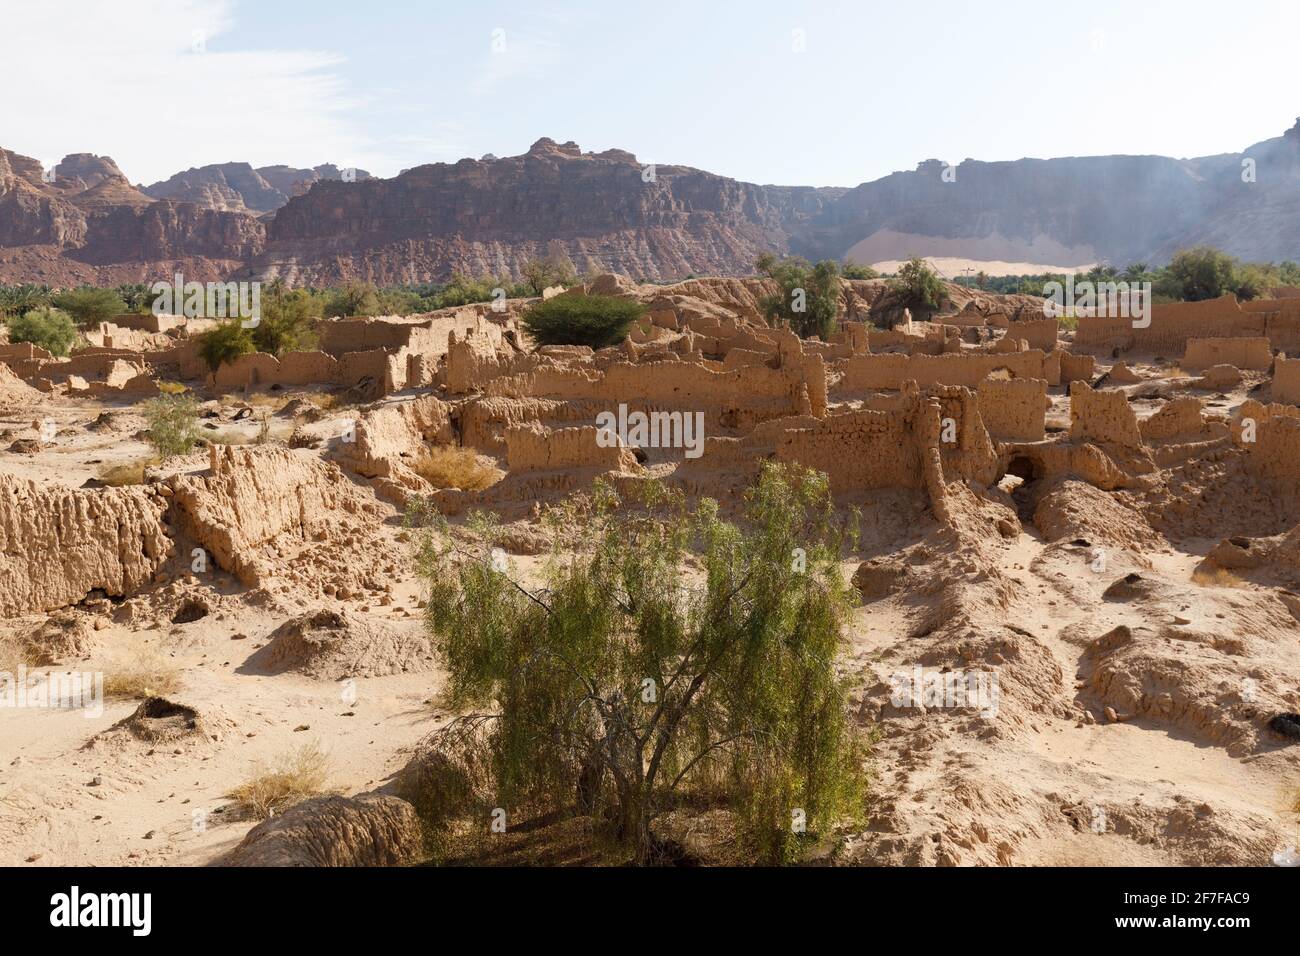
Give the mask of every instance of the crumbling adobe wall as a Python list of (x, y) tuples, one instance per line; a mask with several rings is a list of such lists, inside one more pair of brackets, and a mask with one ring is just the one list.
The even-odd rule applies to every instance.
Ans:
[(991, 485), (997, 478), (997, 455), (981, 414), (976, 392), (960, 386), (937, 386), (929, 390), (929, 401), (938, 403), (940, 424), (938, 442), (944, 477), (953, 476)]
[(1006, 379), (986, 378), (978, 384), (977, 391), (980, 415), (990, 436), (998, 441), (1039, 441), (1045, 438), (1046, 413), (1050, 403), (1047, 394), (1047, 381), (1040, 379)]
[(403, 466), (416, 458), (428, 444), (451, 444), (456, 441), (451, 406), (432, 395), (423, 395), (411, 401), (368, 409), (354, 424), (352, 429), (337, 446), (336, 457), (345, 467), (365, 477), (394, 477)]
[(536, 397), (603, 402), (606, 410), (614, 410), (622, 402), (632, 410), (670, 410), (703, 411), (710, 426), (750, 427), (759, 420), (808, 412), (809, 404), (814, 415), (825, 411), (825, 368), (818, 355), (798, 365), (787, 364), (775, 369), (764, 366), (745, 366), (722, 372), (696, 362), (664, 361), (636, 364), (619, 362), (604, 369), (542, 366), (526, 374), (504, 377), (489, 383), (485, 391), (488, 396), (517, 398)]
[(899, 389), (905, 381), (915, 381), (922, 388), (938, 385), (958, 385), (973, 388), (994, 371), (1004, 369), (1014, 378), (1044, 379), (1044, 353), (1040, 350), (1032, 350), (1003, 354), (979, 353), (975, 354), (913, 355), (860, 355), (836, 364), (842, 375), (836, 392), (857, 392), (870, 390)]
[(443, 370), (443, 382), (451, 394), (461, 394), (482, 389), (491, 381), (503, 376), (526, 372), (543, 363), (538, 356), (515, 352), (507, 347), (503, 348), (503, 340), (498, 336), (474, 333), (458, 337), (453, 333), (450, 337)]
[(1300, 359), (1289, 359), (1282, 355), (1278, 355), (1274, 367), (1272, 381), (1272, 401), (1296, 405), (1300, 405)]
[(1056, 349), (1058, 345), (1059, 323), (1056, 317), (1046, 317), (1035, 319), (1026, 319), (1010, 323), (1004, 337), (1026, 340), (1030, 349), (1037, 349), (1047, 353)]
[(485, 323), (478, 311), (472, 308), (459, 308), (449, 314), (436, 313), (404, 320), (389, 318), (345, 319), (322, 323), (320, 331), (320, 349), (338, 358), (349, 352), (366, 352), (379, 349), (395, 351), (403, 347), (435, 355), (446, 353), (450, 333), (464, 334), (481, 328)]
[(617, 443), (604, 447), (598, 442), (599, 429), (589, 426), (555, 429), (549, 429), (537, 423), (509, 427), (506, 433), (508, 467), (511, 473), (565, 469), (593, 468), (608, 471), (639, 472), (635, 456), (631, 450)]
[(1267, 336), (1251, 337), (1197, 337), (1188, 339), (1181, 367), (1190, 371), (1199, 371), (1216, 365), (1225, 364), (1244, 370), (1268, 370), (1272, 363), (1272, 353)]
[(1189, 338), (1260, 336), (1266, 333), (1266, 316), (1261, 313), (1244, 312), (1233, 294), (1229, 293), (1216, 299), (1193, 302), (1155, 304), (1151, 306), (1150, 325), (1144, 329), (1133, 326), (1141, 318), (1092, 316), (1080, 316), (1074, 340), (1075, 345), (1082, 348), (1132, 350), (1167, 355), (1177, 355), (1184, 352)]
[(1194, 396), (1184, 396), (1167, 401), (1156, 413), (1140, 423), (1139, 429), (1143, 439), (1149, 443), (1190, 442), (1226, 437), (1228, 429), (1221, 423), (1217, 423), (1217, 430), (1203, 419), (1203, 402)]
[(379, 510), (372, 496), (349, 481), (336, 466), (310, 453), (274, 446), (210, 446), (210, 470), (205, 474), (176, 476), (167, 481), (172, 493), (174, 525), (205, 549), (221, 569), (232, 572), (247, 586), (259, 586), (282, 570), (283, 560), (262, 555), (264, 546), (279, 548), (338, 536), (342, 514), (378, 519)]
[(1059, 360), (1059, 375), (1054, 383), (1051, 376), (1047, 376), (1049, 384), (1067, 384), (1074, 381), (1091, 381), (1096, 373), (1096, 356), (1085, 354), (1073, 354), (1067, 351), (1057, 349), (1052, 356)]
[(1255, 442), (1246, 446), (1249, 450), (1246, 467), (1258, 477), (1269, 479), (1300, 480), (1300, 418), (1284, 414), (1272, 416), (1259, 422)]
[(829, 476), (831, 490), (837, 493), (888, 487), (919, 489), (923, 484), (920, 448), (912, 432), (912, 424), (907, 413), (863, 410), (824, 417), (816, 426), (786, 430), (781, 436), (776, 449), (777, 461), (793, 462), (825, 472)]
[(587, 400), (577, 402), (535, 398), (517, 399), (493, 397), (470, 400), (458, 407), (461, 444), (484, 453), (502, 455), (506, 452), (506, 432), (512, 426), (536, 422), (548, 425), (559, 423), (591, 423), (601, 411), (606, 410), (606, 403)]
[(101, 590), (111, 597), (129, 596), (148, 583), (173, 548), (162, 519), (168, 505), (156, 486), (79, 490), (43, 485), (0, 474), (0, 618), (48, 611), (80, 602), (93, 590)]
[(1070, 437), (1073, 441), (1094, 441), (1113, 444), (1136, 450), (1142, 449), (1142, 440), (1135, 415), (1124, 392), (1094, 390), (1086, 382), (1076, 381), (1071, 384), (1070, 391), (1071, 416)]

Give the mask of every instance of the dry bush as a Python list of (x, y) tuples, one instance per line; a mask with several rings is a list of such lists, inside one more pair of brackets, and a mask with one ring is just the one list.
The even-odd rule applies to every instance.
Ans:
[(500, 479), (501, 473), (498, 469), (480, 463), (477, 455), (472, 449), (456, 446), (439, 446), (428, 449), (417, 458), (412, 467), (419, 476), (436, 488), (458, 488), (464, 490), (481, 490), (490, 486)]
[(165, 696), (178, 690), (180, 683), (180, 668), (158, 648), (148, 645), (140, 645), (104, 668), (104, 692), (107, 697), (114, 698), (142, 699), (154, 696)]
[(32, 666), (35, 662), (30, 650), (17, 636), (9, 634), (0, 634), (0, 673), (6, 673), (10, 675), (16, 675), (20, 666)]
[(106, 467), (100, 471), (97, 477), (102, 484), (112, 487), (118, 487), (143, 484), (145, 479), (145, 472), (147, 468), (158, 463), (159, 459), (155, 456), (149, 456), (120, 464)]
[(182, 394), (188, 391), (188, 387), (179, 382), (160, 380), (155, 383), (160, 392), (170, 395), (177, 395)]
[(1245, 587), (1247, 582), (1231, 570), (1215, 565), (1208, 565), (1203, 563), (1195, 568), (1192, 575), (1192, 582), (1201, 586), (1240, 588)]
[(251, 779), (233, 789), (228, 795), (247, 813), (263, 819), (305, 800), (326, 793), (325, 784), (328, 773), (328, 759), (318, 742), (311, 742), (297, 749), (283, 753), (270, 762), (257, 765)]

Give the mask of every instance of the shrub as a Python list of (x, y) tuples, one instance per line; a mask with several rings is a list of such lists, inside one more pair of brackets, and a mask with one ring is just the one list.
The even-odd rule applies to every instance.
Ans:
[(117, 465), (104, 467), (98, 475), (98, 480), (106, 486), (115, 487), (144, 484), (145, 472), (147, 468), (158, 463), (159, 459), (155, 457), (146, 457)]
[(556, 286), (570, 286), (579, 282), (575, 266), (565, 253), (557, 249), (549, 253), (546, 257), (528, 261), (522, 269), (523, 279), (532, 295), (539, 296), (548, 288)]
[(257, 351), (252, 336), (252, 330), (243, 328), (239, 320), (233, 320), (220, 324), (199, 336), (198, 353), (213, 372), (223, 364), (231, 362), (242, 355)]
[(271, 289), (263, 306), (260, 323), (251, 330), (251, 339), (256, 349), (278, 357), (288, 352), (305, 351), (315, 348), (317, 343), (317, 324), (322, 314), (323, 304), (322, 299), (302, 289), (287, 291), (278, 282)]
[(194, 398), (188, 394), (178, 395), (163, 395), (143, 402), (142, 410), (147, 422), (145, 433), (146, 440), (163, 456), (187, 453), (193, 448), (199, 438), (198, 405)]
[(78, 324), (83, 326), (97, 324), (127, 311), (126, 304), (113, 290), (84, 287), (58, 294), (53, 297), (53, 304), (72, 315)]
[(247, 813), (264, 819), (305, 800), (326, 792), (325, 785), (328, 774), (328, 759), (318, 742), (311, 742), (297, 749), (280, 755), (271, 761), (257, 765), (251, 778), (231, 791), (228, 795)]
[[(744, 529), (721, 520), (717, 503), (706, 500), (689, 509), (683, 496), (656, 485), (647, 487), (643, 510), (624, 509), (610, 488), (599, 482), (592, 497), (571, 500), (555, 524), (556, 544), (546, 568), (546, 587), (532, 592), (486, 554), (465, 554), (438, 528), (418, 532), (418, 564), (431, 589), (426, 620), (448, 674), (447, 703), (456, 708), (477, 708), (434, 736), (434, 753), (444, 753), (447, 768), (488, 768), (491, 799), (513, 819), (558, 814), (575, 807), (641, 864), (655, 859), (662, 848), (652, 833), (655, 819), (689, 804), (724, 801), (753, 855), (771, 863), (796, 859), (803, 845), (842, 821), (860, 819), (865, 792), (864, 741), (849, 717), (846, 689), (833, 664), (852, 605), (839, 568), (841, 537), (833, 526), (827, 478), (819, 473), (768, 462), (750, 493)], [(453, 817), (472, 818), (483, 809), (459, 770), (440, 791), (449, 799), (461, 792), (462, 807), (442, 809), (434, 824), (448, 829)], [(683, 561), (694, 551), (703, 570), (697, 583), (683, 583)], [(807, 832), (791, 827), (795, 811), (801, 811)]]
[(863, 280), (879, 278), (879, 272), (870, 266), (846, 261), (842, 264), (841, 271), (843, 278), (853, 280)]
[(41, 307), (7, 319), (10, 341), (15, 343), (24, 342), (39, 346), (58, 356), (67, 356), (77, 337), (77, 330), (71, 318), (64, 312), (48, 307)]
[(768, 321), (785, 324), (802, 337), (819, 336), (826, 340), (834, 329), (839, 307), (839, 267), (834, 261), (824, 260), (813, 266), (805, 259), (794, 257), (779, 260), (770, 254), (765, 254), (756, 261), (757, 272), (779, 284), (780, 292), (760, 299), (759, 307)]
[(147, 645), (140, 645), (135, 649), (124, 654), (104, 669), (104, 693), (106, 697), (117, 698), (140, 699), (174, 693), (180, 686), (180, 669), (170, 658), (157, 648)]
[(898, 298), (901, 306), (915, 311), (930, 312), (938, 309), (948, 293), (942, 280), (924, 259), (915, 256), (899, 267), (896, 277), (891, 281), (890, 288)]
[(426, 449), (415, 461), (412, 467), (417, 474), (436, 488), (458, 488), (464, 490), (481, 490), (495, 483), (502, 475), (497, 469), (481, 464), (476, 453), (472, 449), (456, 446), (441, 446)]
[(381, 305), (378, 292), (374, 285), (367, 283), (351, 283), (335, 291), (324, 308), (324, 315), (328, 317), (372, 316), (381, 314)]
[(645, 306), (632, 300), (600, 295), (566, 295), (535, 303), (521, 318), (521, 325), (538, 345), (582, 345), (599, 348), (617, 344), (625, 338), (631, 325), (645, 313)]
[(1200, 246), (1176, 252), (1166, 269), (1167, 276), (1177, 289), (1179, 299), (1194, 301), (1216, 298), (1233, 289), (1236, 266), (1236, 259), (1209, 246)]

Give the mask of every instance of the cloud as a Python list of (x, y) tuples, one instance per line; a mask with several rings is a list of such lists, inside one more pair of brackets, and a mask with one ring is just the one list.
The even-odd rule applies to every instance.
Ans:
[(344, 60), (331, 52), (302, 50), (229, 51), (221, 43), (235, 21), (231, 0), (116, 0), (109, 4), (48, 0), (44, 3), (15, 5), (6, 9), (8, 94), (0, 102), (0, 145), (49, 164), (74, 151), (111, 155), (131, 181), (148, 184), (188, 167), (227, 161), (308, 165), (331, 161), (344, 165), (387, 164), (386, 156), (361, 134), (356, 117), (367, 101), (351, 92), (335, 70)]

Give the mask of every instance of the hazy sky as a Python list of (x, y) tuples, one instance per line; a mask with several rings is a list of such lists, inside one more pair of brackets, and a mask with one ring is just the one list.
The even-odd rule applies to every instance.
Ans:
[(0, 145), (49, 163), (70, 152), (108, 153), (134, 182), (150, 183), (190, 166), (234, 160), (307, 166), (329, 161), (387, 175), (420, 163), (520, 153), (541, 136), (577, 141), (584, 149), (624, 148), (647, 162), (680, 163), (759, 183), (851, 186), (935, 157), (947, 161), (1119, 153), (1157, 153), (1181, 157), (1239, 150), (1289, 129), (1300, 110), (1293, 47), (1300, 30), (1300, 2), (1145, 2), (790, 2), (693, 0), (565, 2), (286, 0), (0, 0), (0, 16), (7, 27), (5, 96), (0, 101)]

